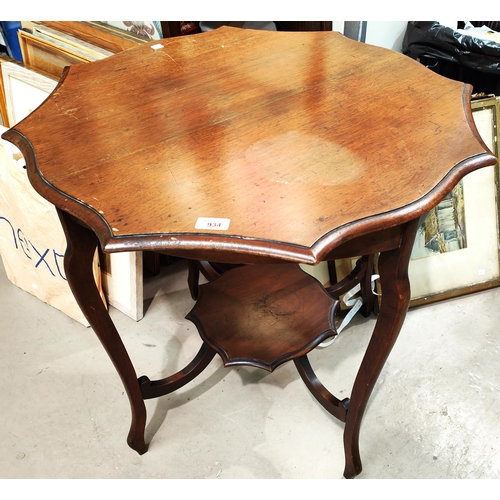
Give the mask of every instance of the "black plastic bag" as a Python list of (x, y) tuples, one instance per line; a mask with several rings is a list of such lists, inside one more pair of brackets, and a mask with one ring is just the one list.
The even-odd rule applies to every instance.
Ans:
[(458, 65), (487, 73), (500, 74), (500, 44), (467, 35), (434, 21), (409, 21), (403, 42), (402, 52), (412, 58), (419, 60), (423, 58), (430, 60), (434, 59)]

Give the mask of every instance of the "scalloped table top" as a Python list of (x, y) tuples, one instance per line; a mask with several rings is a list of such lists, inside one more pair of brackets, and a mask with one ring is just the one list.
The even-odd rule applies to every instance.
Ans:
[(360, 234), (392, 227), (417, 217), (429, 210), (469, 171), (497, 162), (478, 135), (470, 109), (470, 87), (440, 76), (400, 53), (352, 41), (335, 32), (272, 32), (223, 27), (211, 32), (147, 43), (99, 61), (67, 67), (56, 90), (33, 113), (3, 135), (18, 146), (26, 157), (30, 181), (41, 195), (95, 230), (105, 251), (152, 249), (187, 253), (199, 248), (245, 255), (266, 255), (296, 262), (317, 263), (329, 249)]

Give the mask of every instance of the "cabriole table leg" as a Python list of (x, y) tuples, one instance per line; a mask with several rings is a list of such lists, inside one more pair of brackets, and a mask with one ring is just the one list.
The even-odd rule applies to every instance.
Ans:
[(361, 472), (362, 468), (359, 450), (359, 434), (362, 417), (372, 390), (398, 336), (405, 318), (410, 299), (410, 288), (408, 276), (408, 266), (415, 236), (419, 223), (419, 218), (408, 223), (399, 248), (381, 253), (379, 260), (379, 271), (382, 290), (382, 299), (380, 309), (375, 327), (355, 380), (346, 417), (346, 425), (344, 431), (345, 464), (344, 477), (353, 478)]
[(147, 449), (144, 438), (146, 419), (146, 410), (136, 373), (125, 347), (110, 317), (97, 288), (93, 274), (93, 260), (98, 243), (97, 238), (93, 232), (75, 221), (70, 215), (58, 209), (58, 214), (65, 232), (68, 244), (64, 260), (65, 271), (68, 282), (78, 304), (112, 361), (121, 379), (127, 393), (131, 407), (132, 417), (131, 425), (127, 440), (128, 445), (140, 454), (146, 453)]

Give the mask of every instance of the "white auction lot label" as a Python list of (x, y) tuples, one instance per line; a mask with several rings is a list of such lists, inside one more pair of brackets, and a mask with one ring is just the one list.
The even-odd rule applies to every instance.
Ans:
[(230, 223), (230, 219), (226, 218), (219, 218), (199, 217), (196, 222), (195, 229), (201, 229), (224, 230), (228, 230)]

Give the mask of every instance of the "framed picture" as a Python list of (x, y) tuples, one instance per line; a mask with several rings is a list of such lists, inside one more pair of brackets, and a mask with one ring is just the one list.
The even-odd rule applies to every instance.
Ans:
[[(498, 286), (500, 285), (499, 225), (499, 164), (481, 169), (466, 175), (445, 200), (444, 200), (428, 214), (418, 230), (409, 266), (409, 275), (411, 287), (411, 296), (410, 307), (417, 306)], [(485, 98), (472, 101), (473, 117), (481, 137), (494, 154), (498, 156), (498, 127), (500, 123), (500, 97), (490, 96)], [(357, 257), (335, 261), (336, 274), (339, 280), (346, 276), (354, 266)], [(376, 292), (381, 294), (380, 285), (376, 280)]]
[(162, 29), (160, 21), (101, 21), (101, 23), (132, 34), (143, 38), (147, 40), (162, 39)]
[[(412, 293), (410, 306), (420, 305), (500, 285), (498, 206), (498, 165), (481, 169), (466, 175), (446, 198), (428, 214), (418, 230), (409, 266), (409, 273)], [(487, 146), (498, 156), (497, 129), (500, 117), (500, 98), (490, 97), (472, 101), (473, 117), (479, 132)]]
[[(143, 279), (142, 252), (131, 252), (122, 254), (110, 254), (101, 267), (101, 277), (104, 291), (108, 304), (119, 310), (136, 321), (143, 317)], [(13, 62), (0, 60), (0, 66), (3, 85), (6, 101), (6, 111), (10, 126), (13, 126), (39, 106), (48, 96), (58, 83), (57, 79), (48, 77), (24, 66)]]
[(7, 114), (6, 99), (5, 91), (3, 81), (1, 69), (1, 63), (6, 61), (9, 59), (5, 59), (0, 55), (0, 125), (7, 128), (10, 126)]
[(57, 79), (48, 77), (37, 72), (29, 69), (18, 63), (0, 60), (3, 88), (5, 93), (6, 111), (8, 118), (9, 126), (13, 126), (39, 106), (44, 101), (57, 85)]
[(128, 31), (111, 26), (101, 22), (83, 21), (40, 21), (39, 24), (50, 27), (74, 36), (82, 40), (86, 40), (95, 44), (114, 53), (135, 47), (140, 44), (146, 43), (149, 39), (135, 35)]
[(89, 62), (111, 56), (113, 53), (93, 44), (79, 39), (66, 33), (41, 24), (32, 23), (31, 28), (24, 28), (18, 31), (18, 36), (24, 65), (59, 79), (65, 67), (74, 64)]

